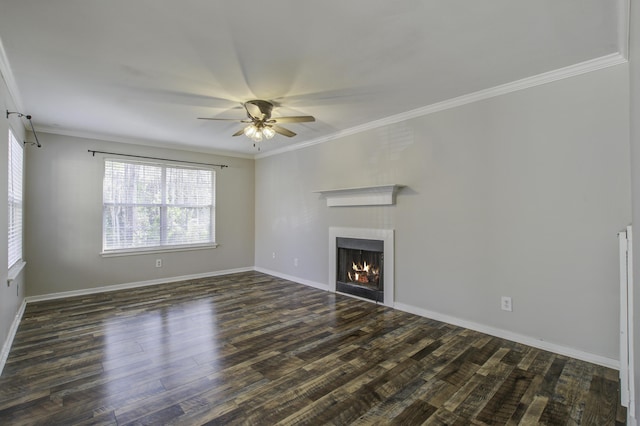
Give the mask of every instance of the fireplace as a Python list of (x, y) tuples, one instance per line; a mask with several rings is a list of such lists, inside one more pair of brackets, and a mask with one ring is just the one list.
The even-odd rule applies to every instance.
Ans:
[(379, 302), (384, 302), (383, 268), (384, 255), (384, 241), (355, 238), (336, 237), (336, 291), (349, 294)]
[(361, 298), (390, 307), (394, 305), (394, 229), (365, 228), (329, 227), (329, 277), (328, 290)]

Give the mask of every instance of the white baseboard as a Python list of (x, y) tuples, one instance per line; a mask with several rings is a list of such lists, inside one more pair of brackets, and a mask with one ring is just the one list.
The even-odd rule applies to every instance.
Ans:
[(127, 283), (104, 286), (93, 288), (77, 290), (34, 296), (30, 296), (26, 297), (26, 303), (51, 300), (70, 297), (87, 295), (113, 291), (119, 290), (136, 288), (168, 283), (196, 279), (225, 275), (236, 273), (253, 271), (254, 267), (239, 268), (188, 275), (171, 277)]
[[(8, 336), (3, 346), (0, 355), (0, 374), (5, 363), (20, 321), (27, 303), (50, 300), (83, 295), (87, 295), (118, 290), (135, 288), (180, 281), (224, 275), (243, 272), (256, 271), (326, 291), (328, 291), (328, 284), (321, 283), (297, 277), (260, 267), (248, 267), (166, 278), (105, 286), (101, 287), (26, 297), (17, 313)], [(618, 360), (601, 356), (538, 339), (533, 337), (465, 320), (398, 302), (394, 302), (394, 308), (402, 311), (473, 330), (540, 349), (545, 350), (602, 366), (618, 370), (620, 366)]]
[[(620, 366), (619, 360), (609, 358), (572, 348), (567, 347), (525, 335), (465, 320), (455, 317), (424, 309), (398, 302), (394, 302), (393, 308), (409, 313), (477, 331), (483, 333), (530, 346), (539, 349), (570, 357), (617, 370), (619, 370)], [(255, 271), (278, 277), (284, 279), (302, 284), (322, 290), (329, 291), (328, 285), (285, 274), (275, 271), (260, 267), (254, 267)]]
[(406, 312), (469, 329), (526, 345), (558, 354), (570, 357), (595, 364), (614, 369), (619, 370), (620, 364), (618, 360), (613, 359), (556, 344), (529, 336), (461, 319), (447, 315), (398, 302), (394, 302), (394, 308)]
[(259, 267), (254, 267), (254, 271), (274, 276), (291, 281), (312, 287), (322, 290), (328, 291), (328, 284), (320, 283), (297, 277), (285, 274), (275, 271)]
[(0, 374), (1, 374), (7, 361), (10, 350), (18, 328), (26, 307), (26, 301), (24, 298), (15, 316), (9, 331), (9, 333), (2, 347), (0, 354)]

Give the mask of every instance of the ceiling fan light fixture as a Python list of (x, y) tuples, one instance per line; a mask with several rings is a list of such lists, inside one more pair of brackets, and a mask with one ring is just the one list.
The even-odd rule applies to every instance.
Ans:
[(275, 132), (271, 127), (267, 126), (265, 126), (264, 128), (263, 126), (262, 132), (264, 136), (266, 139), (270, 139), (274, 137), (275, 133)]
[(251, 138), (255, 135), (258, 130), (256, 126), (253, 124), (251, 124), (244, 128), (244, 133), (247, 137)]
[(259, 129), (257, 129), (255, 133), (251, 138), (254, 142), (259, 142), (263, 140), (263, 132)]

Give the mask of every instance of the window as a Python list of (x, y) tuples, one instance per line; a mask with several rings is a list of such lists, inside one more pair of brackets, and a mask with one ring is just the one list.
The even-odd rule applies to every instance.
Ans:
[(186, 167), (168, 164), (124, 161), (106, 159), (103, 186), (103, 253), (122, 252), (215, 246), (215, 172), (210, 169)]
[(8, 268), (12, 267), (22, 260), (23, 218), (23, 148), (14, 135), (9, 129), (8, 154)]

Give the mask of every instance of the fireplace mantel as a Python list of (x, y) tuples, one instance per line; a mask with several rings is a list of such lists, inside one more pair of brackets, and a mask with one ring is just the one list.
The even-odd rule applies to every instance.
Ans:
[(395, 194), (404, 185), (392, 184), (387, 185), (383, 185), (363, 187), (348, 188), (313, 191), (326, 198), (328, 207), (345, 206), (392, 205), (395, 204)]

